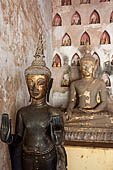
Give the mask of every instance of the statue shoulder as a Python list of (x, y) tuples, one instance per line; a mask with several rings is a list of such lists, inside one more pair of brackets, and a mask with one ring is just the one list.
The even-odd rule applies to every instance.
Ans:
[(30, 105), (22, 107), (17, 111), (17, 114), (22, 114), (26, 112), (28, 109), (29, 111)]
[(62, 110), (56, 107), (49, 106), (49, 111), (53, 117), (54, 116), (62, 115), (64, 113), (61, 111)]
[(100, 79), (96, 79), (96, 84), (97, 84), (102, 88), (106, 88), (106, 86), (104, 80)]
[(71, 82), (70, 86), (71, 88), (76, 87), (79, 82), (80, 82), (80, 80), (76, 80), (72, 82)]

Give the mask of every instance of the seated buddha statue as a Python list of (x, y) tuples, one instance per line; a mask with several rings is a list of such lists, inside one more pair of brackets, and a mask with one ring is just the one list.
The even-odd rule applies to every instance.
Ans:
[[(91, 55), (89, 51), (87, 49), (86, 55), (80, 59), (80, 69), (82, 76), (82, 78), (71, 83), (70, 88), (69, 103), (67, 109), (65, 127), (65, 139), (68, 141), (77, 141), (75, 140), (84, 141), (92, 141), (96, 140), (97, 141), (106, 139), (107, 140), (110, 140), (111, 135), (108, 135), (108, 133), (112, 133), (113, 122), (112, 121), (113, 117), (113, 113), (108, 111), (108, 106), (111, 105), (107, 100), (108, 100), (108, 96), (106, 88), (104, 81), (98, 78), (94, 78), (96, 77), (95, 75), (98, 64), (96, 60)], [(107, 139), (106, 135), (110, 137)], [(105, 129), (109, 129), (108, 131)], [(113, 106), (113, 101), (112, 104)]]
[(47, 68), (43, 59), (43, 53), (42, 46), (41, 42), (40, 42), (35, 55), (35, 59), (32, 63), (32, 65), (25, 70), (25, 76), (31, 100), (31, 104), (27, 106), (20, 108), (17, 113), (16, 118), (15, 134), (13, 136), (11, 133), (11, 122), (8, 117), (8, 114), (3, 114), (2, 118), (1, 133), (1, 140), (4, 142), (9, 144), (9, 148), (11, 148), (12, 169), (15, 170), (58, 170), (63, 169), (61, 170), (66, 170), (66, 156), (64, 147), (62, 146), (63, 134), (63, 120), (59, 110), (48, 105), (46, 101), (46, 96), (51, 75), (49, 68)]
[(92, 57), (87, 54), (87, 55), (80, 59), (80, 68), (82, 76), (82, 78), (71, 83), (70, 91), (70, 95), (69, 104), (67, 110), (69, 117), (72, 115), (74, 107), (78, 109), (78, 111), (87, 112), (85, 113), (92, 112), (99, 112), (105, 109), (106, 105), (106, 101), (107, 97), (106, 88), (104, 81), (99, 79), (95, 79), (94, 76), (96, 70), (97, 64), (95, 58)]

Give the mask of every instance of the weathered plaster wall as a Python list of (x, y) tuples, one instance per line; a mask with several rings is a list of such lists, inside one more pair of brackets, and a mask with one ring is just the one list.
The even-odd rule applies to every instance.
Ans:
[[(0, 114), (5, 112), (9, 114), (12, 120), (13, 128), (14, 132), (14, 126), (16, 111), (21, 107), (25, 105), (29, 102), (29, 97), (24, 77), (24, 70), (29, 64), (30, 66), (32, 59), (33, 61), (33, 56), (35, 52), (38, 38), (38, 33), (42, 28), (45, 44), (45, 53), (48, 54), (46, 60), (48, 64), (51, 53), (52, 45), (51, 40), (51, 9), (51, 4), (49, 0), (38, 1), (36, 0), (1, 0), (0, 3)], [(10, 170), (10, 163), (7, 145), (0, 142), (0, 170)]]
[(40, 10), (44, 25), (43, 23), (43, 29), (45, 32), (44, 36), (43, 34), (45, 41), (45, 53), (44, 53), (46, 57), (45, 59), (46, 61), (47, 66), (50, 68), (51, 68), (52, 62), (52, 5), (50, 0), (42, 0), (44, 1), (40, 0), (37, 0), (37, 1), (39, 5)]
[[(72, 0), (72, 5), (65, 6), (61, 6), (61, 0), (55, 0), (53, 3), (53, 19), (56, 13), (57, 13), (61, 16), (62, 22), (62, 26), (53, 26), (53, 57), (54, 57), (56, 53), (61, 57), (62, 66), (64, 62), (64, 57), (68, 57), (68, 64), (71, 65), (71, 60), (74, 54), (77, 53), (81, 58), (83, 55), (80, 50), (81, 46), (80, 45), (80, 40), (82, 35), (85, 31), (89, 34), (91, 42), (91, 50), (92, 55), (95, 52), (99, 55), (101, 68), (104, 69), (104, 62), (109, 61), (111, 62), (111, 58), (113, 54), (113, 23), (110, 23), (110, 16), (113, 9), (113, 0), (110, 0), (110, 2), (101, 2), (98, 0), (91, 0), (91, 4), (80, 4), (80, 0)], [(100, 44), (100, 38), (105, 29), (108, 32), (110, 36), (111, 44), (101, 45)], [(100, 17), (100, 23), (98, 24), (89, 24), (91, 13), (95, 10), (99, 13)], [(80, 14), (81, 20), (81, 25), (71, 25), (71, 18), (75, 11), (76, 11)], [(71, 46), (62, 46), (62, 39), (65, 33), (68, 33), (70, 37), (72, 42)], [(113, 77), (111, 73), (110, 77), (111, 81), (111, 94), (113, 94)], [(56, 96), (58, 96), (61, 91), (61, 88), (60, 91), (58, 87), (52, 90), (57, 91), (58, 95)], [(57, 76), (57, 73), (61, 78), (61, 74), (58, 73), (60, 72), (55, 71), (55, 67), (53, 70)], [(55, 84), (59, 80), (55, 78), (54, 82)], [(62, 87), (62, 94), (59, 95), (64, 95), (63, 91), (64, 91)], [(64, 96), (66, 102), (67, 95)], [(56, 97), (55, 101), (57, 106), (57, 99)], [(52, 95), (54, 99), (54, 94), (52, 94)]]
[[(100, 3), (99, 0), (91, 0), (91, 4), (80, 4), (80, 0), (72, 0), (72, 5), (70, 6), (61, 6), (61, 0), (53, 0), (53, 18), (57, 12), (61, 16), (62, 20), (62, 26), (57, 26), (53, 27), (53, 57), (54, 57), (56, 53), (61, 57), (61, 62), (63, 66), (64, 64), (64, 57), (67, 56), (68, 60), (68, 64), (71, 65), (71, 61), (72, 57), (76, 52), (82, 58), (82, 54), (80, 50), (80, 39), (82, 35), (85, 31), (87, 31), (90, 37), (91, 41), (91, 49), (92, 49), (91, 53), (95, 52), (99, 55), (100, 59), (100, 64), (102, 69), (104, 68), (103, 65), (105, 61), (111, 61), (111, 57), (113, 53), (113, 23), (110, 23), (110, 15), (113, 9), (113, 0), (110, 0), (110, 2), (104, 2)], [(96, 170), (113, 170), (113, 165), (112, 161), (113, 157), (113, 149), (109, 148), (97, 148), (73, 147), (69, 146), (65, 148), (67, 153), (68, 159), (68, 170)], [(62, 74), (62, 68), (53, 68), (53, 72), (54, 78), (54, 85), (52, 90), (52, 94), (53, 100), (52, 104), (57, 106), (61, 106), (65, 104), (68, 100), (68, 96), (65, 91), (65, 94), (64, 92), (64, 88), (59, 87), (59, 86), (55, 84), (59, 83), (60, 84), (59, 80), (60, 81)], [(111, 44), (104, 45), (100, 45), (100, 37), (104, 30), (107, 30), (110, 36), (111, 42)], [(93, 11), (93, 10), (97, 10), (100, 16), (100, 24), (89, 24), (89, 22), (90, 16)], [(71, 18), (75, 11), (78, 11), (81, 17), (81, 25), (71, 25)], [(71, 46), (61, 46), (63, 37), (66, 32), (70, 35), (72, 42)], [(112, 85), (113, 79), (113, 75), (109, 75), (111, 76), (111, 87), (113, 87), (113, 83)]]

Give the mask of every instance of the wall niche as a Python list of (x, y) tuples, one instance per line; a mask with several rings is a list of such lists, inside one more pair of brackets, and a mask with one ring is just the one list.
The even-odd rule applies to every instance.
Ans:
[(81, 25), (81, 19), (80, 15), (76, 10), (72, 17), (71, 21), (71, 25)]
[(113, 21), (113, 12), (112, 10), (110, 17), (110, 23), (112, 23)]
[(112, 54), (111, 60), (111, 64), (113, 67), (113, 56)]
[(76, 53), (75, 53), (72, 58), (71, 62), (71, 66), (80, 66), (80, 58), (78, 54)]
[(54, 17), (53, 19), (52, 26), (62, 26), (62, 21), (61, 16), (57, 13)]
[(110, 37), (107, 31), (104, 31), (101, 36), (100, 41), (101, 46), (103, 44), (110, 44)]
[(90, 37), (87, 32), (84, 32), (82, 36), (81, 35), (80, 45), (90, 45)]
[(100, 23), (100, 17), (97, 11), (95, 10), (94, 10), (91, 15), (90, 18), (90, 24), (96, 24)]
[(62, 39), (62, 46), (71, 46), (71, 38), (70, 37), (66, 32)]
[(57, 54), (56, 54), (53, 59), (52, 67), (61, 67), (62, 66), (61, 61), (61, 59), (59, 55)]
[(103, 79), (106, 85), (106, 87), (110, 87), (111, 86), (111, 82), (109, 76), (105, 71), (102, 75), (102, 79)]
[(71, 0), (61, 0), (61, 5), (64, 6), (71, 5)]
[(96, 61), (98, 66), (100, 66), (100, 59), (99, 55), (95, 52), (93, 53), (93, 57), (94, 57)]
[(80, 4), (89, 4), (90, 2), (90, 0), (80, 0)]

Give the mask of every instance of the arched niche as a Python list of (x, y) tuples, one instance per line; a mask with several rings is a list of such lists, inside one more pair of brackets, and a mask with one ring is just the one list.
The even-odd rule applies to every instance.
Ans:
[(110, 37), (107, 31), (104, 31), (101, 36), (100, 40), (100, 44), (110, 44)]
[(62, 66), (61, 61), (61, 59), (59, 55), (57, 54), (56, 54), (53, 59), (52, 67), (61, 67)]
[(90, 2), (90, 0), (80, 0), (80, 4), (89, 4)]
[(71, 5), (71, 0), (61, 0), (61, 5), (64, 6)]
[(113, 67), (113, 56), (112, 54), (111, 60), (111, 64)]
[(53, 19), (52, 26), (62, 26), (62, 21), (61, 16), (57, 13), (54, 17)]
[(105, 71), (102, 75), (102, 79), (103, 79), (106, 85), (106, 87), (110, 87), (111, 86), (111, 82), (109, 76)]
[(66, 32), (62, 39), (62, 46), (71, 46), (71, 38), (70, 37)]
[(100, 65), (100, 59), (99, 55), (95, 52), (94, 51), (93, 56), (95, 59), (98, 65), (99, 67)]
[(80, 45), (90, 45), (90, 37), (87, 32), (84, 32), (82, 36), (81, 35)]
[(81, 19), (80, 15), (76, 10), (72, 17), (71, 21), (71, 25), (80, 25), (81, 23)]
[(110, 23), (112, 23), (113, 21), (113, 12), (112, 10), (110, 17)]
[(80, 66), (80, 58), (78, 54), (76, 53), (75, 53), (72, 58), (71, 62), (71, 66)]
[(95, 10), (94, 10), (91, 15), (90, 18), (90, 24), (96, 24), (100, 23), (100, 17), (97, 11)]

